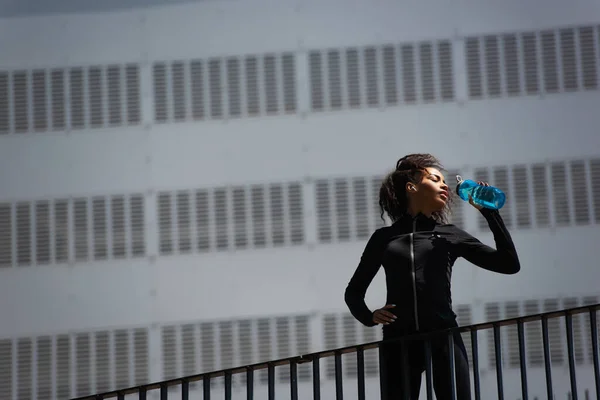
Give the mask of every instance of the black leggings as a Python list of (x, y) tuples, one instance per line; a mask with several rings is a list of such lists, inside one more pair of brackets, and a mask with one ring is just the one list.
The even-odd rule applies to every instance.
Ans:
[[(426, 369), (425, 346), (425, 341), (419, 340), (406, 341), (406, 348), (398, 342), (383, 345), (382, 380), (382, 400), (418, 400), (420, 391), (422, 375)], [(448, 345), (448, 335), (445, 333), (431, 338), (432, 373), (434, 390), (437, 400), (451, 399), (451, 381)], [(453, 333), (457, 400), (471, 400), (469, 366), (465, 347), (460, 332)], [(408, 370), (403, 369), (403, 348), (408, 349), (407, 360)], [(410, 398), (404, 397), (405, 383), (408, 378), (409, 384)]]

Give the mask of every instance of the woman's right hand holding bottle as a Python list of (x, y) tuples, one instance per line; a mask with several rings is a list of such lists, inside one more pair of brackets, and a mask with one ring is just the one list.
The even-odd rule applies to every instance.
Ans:
[(395, 322), (397, 317), (392, 313), (386, 310), (396, 307), (396, 305), (392, 304), (387, 305), (374, 311), (373, 314), (373, 323), (387, 325), (391, 323)]

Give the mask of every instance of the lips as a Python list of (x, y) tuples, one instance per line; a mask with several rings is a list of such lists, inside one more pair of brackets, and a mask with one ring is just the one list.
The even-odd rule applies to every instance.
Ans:
[(445, 197), (446, 201), (449, 197), (449, 193), (447, 191), (444, 191), (440, 192), (440, 195)]

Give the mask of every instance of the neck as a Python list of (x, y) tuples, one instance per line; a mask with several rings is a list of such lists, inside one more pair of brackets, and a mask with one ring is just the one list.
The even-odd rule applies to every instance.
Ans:
[(420, 213), (429, 218), (430, 216), (431, 218), (432, 212), (421, 208), (413, 206), (409, 206), (408, 211), (409, 216), (410, 214), (413, 218), (415, 217)]

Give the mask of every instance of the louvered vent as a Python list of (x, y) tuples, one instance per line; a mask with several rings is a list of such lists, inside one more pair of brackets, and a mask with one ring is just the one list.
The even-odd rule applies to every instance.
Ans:
[(175, 379), (178, 375), (177, 360), (178, 356), (177, 351), (176, 328), (173, 326), (166, 326), (162, 328), (162, 354), (163, 376), (164, 379)]
[(32, 202), (19, 202), (13, 205), (5, 203), (0, 204), (0, 266), (60, 264), (75, 260), (80, 262), (139, 257), (145, 254), (145, 233), (142, 195), (134, 195), (127, 197), (122, 195), (109, 197), (79, 198), (72, 200), (43, 200)]
[(37, 399), (48, 399), (52, 397), (52, 361), (51, 359), (52, 345), (50, 337), (45, 336), (37, 338)]
[[(267, 319), (261, 319), (257, 321), (258, 349), (258, 362), (264, 362), (272, 359), (272, 350), (271, 341), (272, 343), (270, 321)], [(265, 384), (268, 382), (268, 378), (267, 371), (259, 371), (258, 377), (259, 383)]]
[(528, 176), (528, 171), (527, 166), (522, 165), (514, 166), (512, 171), (513, 179), (514, 196), (513, 194), (514, 207), (516, 215), (516, 226), (520, 229), (532, 227), (530, 218), (531, 214), (530, 209), (529, 188), (530, 188)]
[(29, 203), (21, 203), (16, 203), (16, 260), (18, 266), (23, 266), (30, 265), (32, 261), (31, 212), (31, 208)]
[(113, 355), (115, 362), (115, 367), (116, 387), (128, 387), (130, 380), (129, 369), (130, 365), (129, 350), (130, 349), (128, 332), (125, 330), (119, 330), (114, 332), (114, 348)]
[(565, 226), (571, 223), (569, 200), (569, 191), (565, 163), (553, 163), (551, 166), (552, 192), (552, 197), (554, 205), (554, 209), (555, 223), (559, 226)]
[(59, 335), (56, 339), (56, 389), (57, 397), (62, 399), (71, 397), (72, 371), (74, 370), (74, 366), (72, 366), (71, 359), (72, 353), (70, 345), (70, 338), (66, 335)]
[(509, 34), (502, 37), (502, 46), (504, 54), (504, 71), (506, 83), (506, 91), (509, 96), (519, 95), (521, 91), (520, 64), (519, 44), (517, 36), (514, 34)]
[(380, 215), (378, 201), (381, 178), (354, 177), (348, 178), (320, 179), (315, 184), (317, 227), (317, 237), (319, 242), (326, 243), (334, 241), (341, 242), (351, 240), (363, 240), (369, 237), (373, 230), (383, 225)]
[(393, 106), (400, 104), (407, 104), (449, 101), (454, 100), (454, 88), (451, 43), (446, 41), (413, 44), (373, 46), (322, 51), (314, 50), (309, 53), (308, 61), (309, 65), (311, 111), (316, 111)]
[[(112, 126), (136, 125), (141, 122), (140, 108), (139, 66), (132, 64), (127, 65), (93, 66), (88, 68), (74, 67), (67, 69), (37, 69), (29, 71), (0, 72), (0, 133), (18, 133), (73, 130), (89, 128), (100, 128)], [(122, 118), (125, 111), (126, 119)]]
[(32, 386), (32, 374), (34, 354), (33, 346), (31, 338), (19, 338), (17, 341), (17, 369), (16, 367), (17, 398), (22, 399), (32, 398), (33, 393)]
[(9, 98), (10, 94), (10, 86), (9, 77), (10, 75), (6, 72), (0, 72), (0, 135), (9, 133), (11, 131), (10, 122), (10, 102)]
[[(279, 184), (240, 186), (229, 188), (200, 189), (194, 192), (181, 191), (174, 195), (169, 192), (162, 192), (158, 194), (159, 248), (162, 255), (191, 252), (221, 251), (231, 249), (261, 248), (267, 246), (277, 246), (303, 244), (305, 238), (304, 229), (303, 188), (300, 183), (293, 182), (286, 184)], [(196, 214), (192, 217), (192, 209)], [(173, 203), (173, 195), (176, 199)]]
[(295, 113), (297, 108), (295, 57), (290, 53), (240, 57), (214, 58), (203, 60), (177, 61), (170, 63), (160, 62), (153, 64), (154, 119), (160, 123), (170, 122), (224, 119), (264, 115)]
[(13, 264), (12, 257), (13, 252), (12, 247), (13, 226), (12, 219), (12, 207), (10, 203), (0, 203), (0, 267), (9, 267)]
[(111, 364), (110, 351), (110, 332), (95, 332), (95, 361), (96, 383), (96, 392), (108, 392), (111, 388), (111, 372), (110, 368)]
[(465, 42), (468, 94), (471, 99), (524, 95), (549, 94), (582, 90), (596, 90), (598, 86), (598, 68), (596, 38), (596, 27), (582, 26), (535, 32), (513, 33), (501, 35), (488, 35), (481, 37), (468, 37)]
[(15, 376), (15, 372), (13, 368), (13, 347), (11, 339), (2, 339), (0, 342), (0, 359), (6, 360), (0, 364), (0, 398), (7, 399), (11, 399), (13, 391), (13, 377)]
[(592, 199), (594, 203), (593, 208), (595, 219), (595, 223), (600, 223), (600, 159), (595, 159), (590, 162), (591, 187), (592, 193)]
[(580, 160), (581, 161), (572, 161), (570, 164), (570, 175), (571, 191), (573, 198), (573, 203), (574, 219), (576, 224), (581, 225), (590, 224), (590, 215), (589, 217), (590, 210), (588, 194), (589, 181), (587, 175), (585, 162)]
[(89, 333), (80, 333), (75, 335), (75, 345), (76, 357), (75, 361), (76, 381), (76, 396), (85, 396), (91, 394), (91, 378), (90, 374), (91, 366), (91, 359), (90, 338)]
[(537, 164), (532, 166), (532, 179), (534, 195), (534, 203), (536, 226), (541, 227), (546, 227), (550, 225), (550, 210), (548, 202), (549, 194), (548, 186), (547, 169), (545, 165)]

